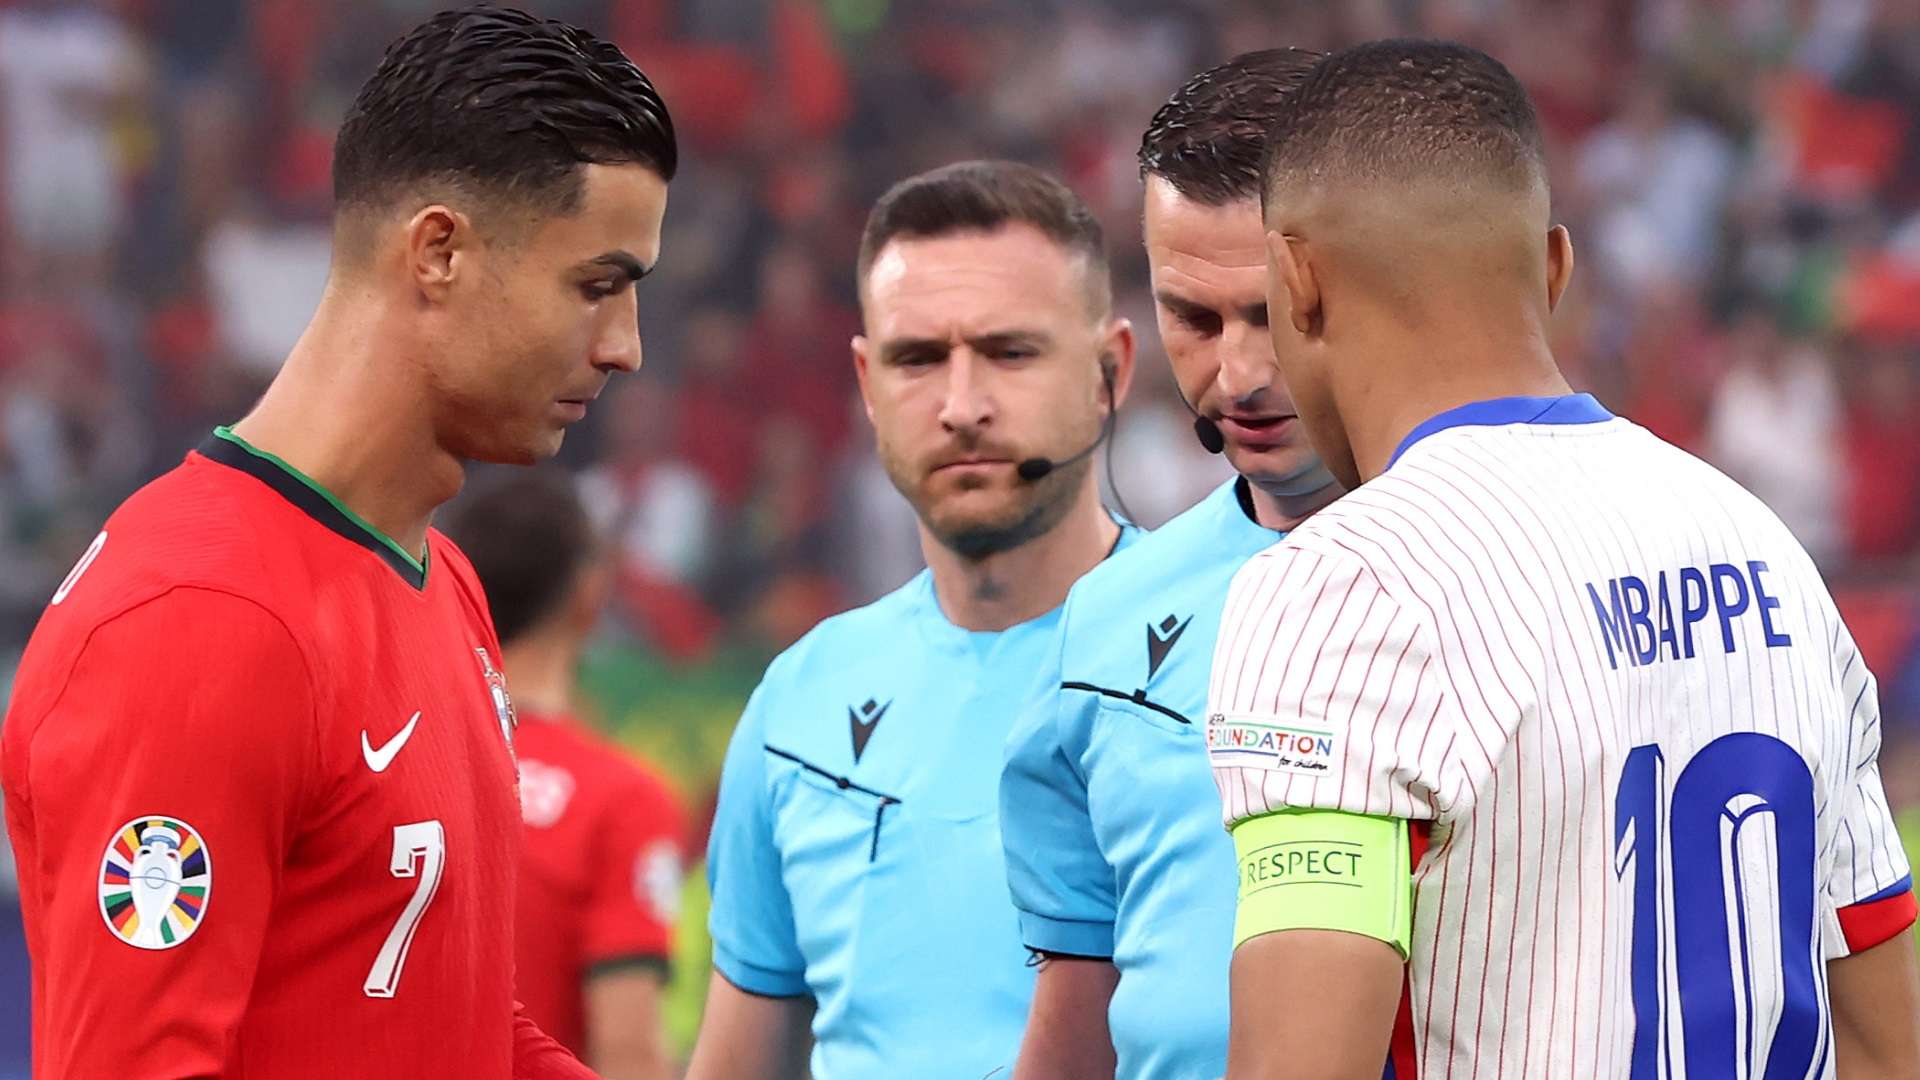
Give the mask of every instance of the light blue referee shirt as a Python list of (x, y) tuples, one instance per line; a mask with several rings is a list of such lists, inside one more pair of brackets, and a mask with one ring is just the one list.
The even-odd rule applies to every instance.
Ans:
[(1236, 869), (1232, 841), (1225, 831), (1204, 742), (1204, 714), (1214, 646), (1230, 582), (1242, 563), (1283, 536), (1255, 523), (1245, 481), (1237, 479), (1079, 580), (1068, 596), (1058, 631), (1060, 685), (1026, 710), (1009, 741), (999, 797), (1008, 877), (1025, 945), (1049, 952), (1112, 958), (1121, 976), (1107, 1014), (1121, 1078), (1214, 1080), (1225, 1072), (1229, 1013), (1228, 976), (1236, 902)]
[[(1001, 632), (974, 632), (953, 625), (939, 608), (929, 571), (869, 606), (828, 619), (773, 662), (746, 708), (729, 746), (709, 848), (710, 920), (716, 970), (743, 991), (774, 996), (812, 995), (816, 1000), (811, 1075), (818, 1080), (977, 1080), (1011, 1076), (1034, 980), (1009, 896), (1000, 840), (997, 792), (1007, 734), (1026, 703), (1059, 679), (1053, 645), (1059, 610)], [(1124, 526), (1116, 550), (1139, 533)]]

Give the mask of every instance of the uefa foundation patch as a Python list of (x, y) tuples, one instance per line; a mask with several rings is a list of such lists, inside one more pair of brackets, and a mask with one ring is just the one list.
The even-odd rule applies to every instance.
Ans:
[(100, 911), (109, 929), (123, 941), (138, 948), (156, 950), (174, 948), (191, 936), (203, 921), (210, 891), (211, 869), (209, 853), (198, 831), (177, 818), (149, 816), (131, 820), (111, 838), (103, 858), (99, 887)]

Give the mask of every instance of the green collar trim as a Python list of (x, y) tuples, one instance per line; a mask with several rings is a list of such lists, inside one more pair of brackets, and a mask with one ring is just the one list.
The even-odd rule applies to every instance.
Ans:
[(338, 500), (334, 495), (308, 475), (276, 455), (253, 446), (226, 426), (219, 426), (199, 449), (204, 456), (257, 477), (326, 526), (377, 553), (417, 589), (424, 589), (429, 567), (427, 553), (417, 558), (398, 543)]

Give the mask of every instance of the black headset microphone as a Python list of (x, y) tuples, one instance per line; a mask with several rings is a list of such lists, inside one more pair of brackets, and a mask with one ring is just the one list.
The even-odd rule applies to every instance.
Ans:
[(1091, 456), (1112, 437), (1117, 419), (1117, 403), (1115, 394), (1113, 369), (1104, 362), (1101, 369), (1108, 408), (1099, 433), (1095, 440), (1082, 450), (1062, 459), (1051, 459), (1043, 457), (1033, 457), (1020, 461), (1015, 468), (1021, 481), (1036, 482), (1060, 469), (1077, 463)]
[[(1112, 368), (1103, 364), (1102, 371), (1108, 410), (1100, 432), (1094, 441), (1080, 451), (1062, 459), (1034, 457), (1020, 461), (1016, 467), (1019, 478), (1029, 483), (1036, 482), (1059, 469), (1074, 464), (1091, 456), (1113, 435), (1117, 415)], [(1216, 423), (1198, 412), (1177, 386), (1175, 391), (1183, 404), (1193, 416), (1193, 431), (1202, 448), (1210, 454), (1222, 454), (1225, 446), (1224, 435)]]
[[(1223, 453), (1225, 445), (1224, 435), (1217, 423), (1195, 411), (1193, 425), (1194, 434), (1205, 451), (1217, 455)], [(1187, 407), (1192, 410), (1190, 403)]]

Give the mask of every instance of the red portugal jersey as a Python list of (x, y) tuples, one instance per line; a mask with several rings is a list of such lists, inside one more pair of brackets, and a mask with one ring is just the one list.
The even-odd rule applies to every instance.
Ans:
[(522, 715), (517, 737), (525, 836), (517, 929), (517, 992), (529, 1018), (572, 1051), (584, 1054), (586, 1037), (582, 990), (595, 974), (637, 966), (655, 968), (665, 975), (683, 874), (686, 839), (683, 813), (667, 784), (608, 743), (567, 719)]
[(338, 1077), (474, 1080), (592, 1075), (517, 1014), (512, 989), (512, 925), (520, 831), (511, 745), (513, 717), (481, 588), (457, 548), (434, 532), (422, 566), (299, 473), (222, 431), (119, 508), (53, 598), (25, 653), (0, 741), (0, 768), (32, 962), (35, 1075), (76, 1079), (130, 1075), (333, 1080)]

